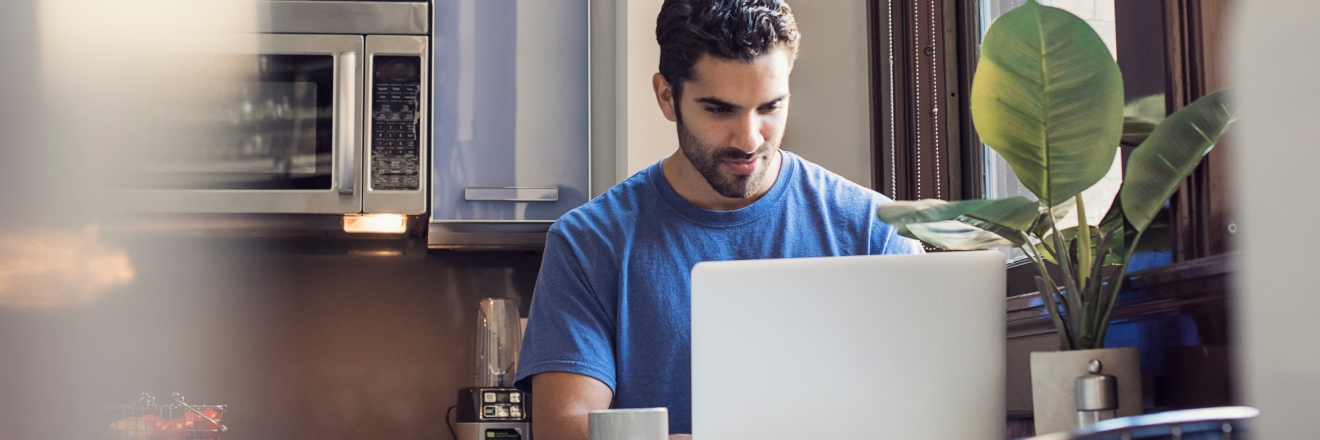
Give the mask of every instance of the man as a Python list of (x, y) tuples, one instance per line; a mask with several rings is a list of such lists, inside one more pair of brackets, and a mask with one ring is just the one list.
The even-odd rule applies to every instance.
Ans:
[(654, 91), (664, 116), (677, 124), (680, 150), (561, 218), (550, 228), (515, 383), (533, 395), (534, 437), (545, 440), (587, 439), (587, 412), (607, 408), (667, 407), (672, 434), (691, 433), (690, 334), (690, 270), (701, 261), (921, 252), (919, 243), (899, 236), (875, 217), (875, 208), (889, 199), (779, 149), (789, 111), (789, 74), (797, 54), (799, 35), (789, 6), (778, 0), (665, 0), (658, 18), (656, 35), (661, 48), (660, 72), (653, 76)]

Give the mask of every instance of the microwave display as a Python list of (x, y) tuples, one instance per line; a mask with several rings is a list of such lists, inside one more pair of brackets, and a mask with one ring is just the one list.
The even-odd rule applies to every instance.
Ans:
[(418, 190), (421, 182), (420, 165), (420, 133), (421, 115), (418, 110), (421, 100), (420, 56), (374, 56), (373, 73), (370, 149), (371, 153), (370, 182), (372, 190)]

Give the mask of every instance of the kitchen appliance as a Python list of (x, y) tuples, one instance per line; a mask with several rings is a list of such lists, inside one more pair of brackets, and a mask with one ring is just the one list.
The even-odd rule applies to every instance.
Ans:
[(255, 1), (255, 25), (242, 29), (200, 29), (163, 37), (139, 54), (142, 81), (140, 125), (131, 131), (136, 147), (115, 156), (109, 179), (114, 209), (138, 213), (265, 214), (424, 214), (427, 209), (427, 185), (430, 57), (428, 3), (383, 1)]
[(477, 321), (473, 386), (458, 391), (456, 421), (454, 428), (456, 440), (516, 439), (523, 440), (531, 438), (531, 406), (529, 396), (512, 387), (522, 336), (517, 301), (513, 299), (499, 299), (489, 298), (481, 301), (477, 317)]
[(428, 245), (441, 248), (518, 247), (542, 249), (549, 225), (563, 214), (587, 201), (590, 193), (589, 0), (434, 0), (432, 53), (433, 81), (433, 144), (431, 212)]

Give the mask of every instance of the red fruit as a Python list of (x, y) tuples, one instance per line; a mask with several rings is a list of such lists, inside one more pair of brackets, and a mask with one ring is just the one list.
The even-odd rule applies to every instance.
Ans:
[(210, 418), (216, 421), (221, 421), (221, 414), (219, 411), (212, 409), (205, 409), (201, 411), (205, 416)]
[[(196, 428), (193, 438), (199, 440), (217, 440), (220, 432), (219, 425), (199, 416), (195, 413), (190, 414), (197, 417), (195, 424)], [(221, 421), (221, 413), (213, 409), (205, 409), (200, 412), (206, 417), (217, 422)]]
[(157, 432), (152, 438), (152, 440), (186, 440), (188, 436), (191, 426), (191, 422), (179, 419), (173, 419), (165, 421), (165, 428)]

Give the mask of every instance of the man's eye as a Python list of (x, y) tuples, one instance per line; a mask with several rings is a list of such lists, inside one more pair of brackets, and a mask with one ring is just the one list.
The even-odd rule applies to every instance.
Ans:
[(731, 113), (732, 109), (725, 107), (706, 107), (706, 111), (707, 111), (713, 114), (724, 114)]
[(781, 109), (783, 105), (778, 104), (774, 105), (766, 106), (760, 108), (760, 112), (765, 113), (773, 113)]

